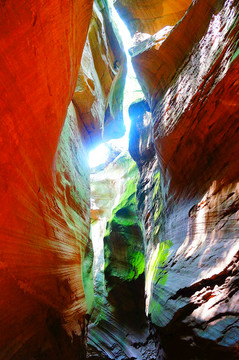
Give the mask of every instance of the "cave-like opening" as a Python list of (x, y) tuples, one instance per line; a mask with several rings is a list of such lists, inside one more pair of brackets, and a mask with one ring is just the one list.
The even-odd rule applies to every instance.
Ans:
[[(138, 212), (136, 195), (139, 176), (138, 166), (132, 158), (129, 152), (129, 138), (130, 128), (129, 107), (134, 103), (143, 101), (144, 96), (133, 69), (129, 52), (133, 42), (129, 32), (111, 3), (109, 11), (112, 20), (117, 29), (122, 48), (126, 55), (127, 63), (122, 113), (125, 126), (124, 136), (117, 139), (111, 139), (99, 145), (89, 153), (91, 172), (91, 236), (94, 254), (93, 267), (93, 276), (95, 299), (94, 307), (88, 329), (88, 357), (95, 353), (116, 357), (116, 351), (108, 348), (118, 347), (117, 351), (128, 358), (141, 358), (141, 350), (136, 349), (135, 344), (145, 342), (144, 351), (157, 354), (157, 345), (147, 347), (148, 338), (153, 335), (149, 330), (149, 325), (145, 313), (145, 248), (142, 224)], [(131, 129), (131, 141), (134, 136)], [(113, 337), (108, 336), (110, 331)]]
[[(1, 0), (0, 5), (0, 86), (0, 149), (0, 279), (1, 289), (0, 312), (0, 360), (154, 360), (197, 359), (238, 360), (238, 249), (239, 167), (238, 163), (239, 63), (238, 41), (239, 25), (239, 0), (79, 0), (19, 1)], [(138, 97), (140, 89), (134, 91), (127, 75), (126, 55), (112, 17), (112, 2), (134, 38), (130, 53), (133, 67), (146, 99)], [(88, 153), (100, 144), (108, 155), (107, 160), (89, 169)], [(129, 145), (124, 147), (122, 137), (127, 127), (123, 121), (130, 111)], [(98, 147), (94, 160), (101, 152)]]

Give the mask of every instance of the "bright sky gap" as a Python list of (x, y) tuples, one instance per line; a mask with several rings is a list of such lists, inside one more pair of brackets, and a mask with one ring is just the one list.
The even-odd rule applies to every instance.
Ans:
[[(123, 43), (125, 51), (127, 58), (127, 73), (124, 93), (123, 114), (124, 121), (126, 129), (126, 133), (122, 138), (110, 140), (108, 143), (114, 147), (114, 145), (118, 148), (124, 150), (128, 149), (129, 134), (130, 126), (130, 119), (128, 113), (128, 109), (131, 103), (137, 99), (137, 98), (142, 97), (142, 92), (139, 84), (136, 78), (132, 65), (130, 56), (128, 50), (132, 45), (132, 39), (130, 34), (126, 26), (122, 20), (113, 6), (111, 8), (114, 20), (118, 27)], [(109, 148), (103, 143), (99, 145), (89, 153), (89, 164), (91, 168), (95, 167), (105, 162), (109, 154)]]

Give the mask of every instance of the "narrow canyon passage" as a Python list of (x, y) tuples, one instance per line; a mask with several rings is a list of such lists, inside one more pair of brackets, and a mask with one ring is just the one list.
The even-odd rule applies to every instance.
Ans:
[(0, 112), (1, 116), (0, 133), (0, 280), (1, 288), (0, 311), (0, 360), (179, 360), (239, 360), (239, 240), (239, 156), (239, 5), (238, 0), (21, 0), (2, 0), (0, 4)]

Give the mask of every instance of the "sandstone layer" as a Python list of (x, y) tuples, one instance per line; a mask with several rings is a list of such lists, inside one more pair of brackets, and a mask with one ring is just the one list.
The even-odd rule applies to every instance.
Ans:
[[(75, 359), (81, 353), (86, 306), (81, 271), (81, 263), (89, 234), (89, 184), (85, 170), (85, 159), (80, 166), (75, 157), (83, 158), (81, 139), (77, 126), (76, 114), (72, 105), (68, 114), (62, 137), (58, 143), (68, 107), (74, 92), (81, 58), (92, 10), (92, 1), (31, 1), (0, 1), (0, 12), (1, 52), (0, 59), (1, 66), (0, 81), (1, 86), (0, 107), (1, 120), (0, 133), (1, 156), (0, 161), (1, 202), (0, 227), (0, 273), (1, 289), (0, 312), (0, 359)], [(56, 154), (57, 146), (61, 154)], [(69, 148), (69, 141), (73, 142)], [(81, 184), (77, 179), (81, 177)]]
[[(122, 113), (123, 95), (126, 72), (125, 56), (106, 0), (95, 1), (92, 15), (93, 1), (80, 0), (18, 1), (2, 0), (0, 4), (0, 82), (1, 86), (0, 107), (1, 120), (0, 131), (0, 195), (1, 199), (0, 222), (0, 273), (1, 289), (0, 312), (0, 360), (37, 360), (120, 359), (157, 360), (182, 358), (191, 360), (223, 359), (238, 359), (239, 347), (238, 255), (239, 163), (238, 119), (239, 107), (239, 54), (238, 50), (239, 10), (238, 0), (151, 1), (143, 0), (116, 0), (116, 6), (135, 38), (135, 46), (130, 50), (136, 74), (146, 97), (131, 104), (129, 112), (132, 121), (129, 150), (140, 172), (128, 155), (114, 152), (103, 169), (98, 169), (92, 176), (92, 207), (90, 215), (90, 176), (87, 158), (89, 149), (100, 141), (120, 137), (124, 132)], [(88, 354), (85, 347), (86, 337), (88, 342)]]
[(94, 275), (95, 307), (92, 314), (89, 326), (87, 359), (137, 359), (142, 360), (155, 359), (161, 351), (154, 331), (150, 329), (145, 314), (144, 284), (145, 280), (144, 273), (145, 264), (144, 259), (144, 246), (141, 226), (137, 212), (136, 197), (136, 189), (138, 177), (138, 171), (136, 165), (127, 152), (122, 152), (112, 161), (103, 168), (96, 170), (91, 179), (92, 197), (92, 237), (95, 257), (94, 262)]
[[(140, 145), (148, 141), (148, 131), (142, 130), (138, 137), (138, 146), (133, 143), (136, 135), (132, 135), (131, 154), (135, 157), (141, 172), (141, 181), (138, 188), (139, 209), (145, 226), (147, 250), (146, 257), (146, 289), (148, 306), (147, 311), (154, 324), (158, 327), (164, 349), (169, 359), (175, 359), (179, 350), (185, 359), (238, 359), (238, 229), (238, 182), (239, 178), (238, 145), (238, 116), (239, 104), (238, 99), (239, 87), (238, 34), (239, 30), (237, 1), (199, 1), (194, 2), (184, 17), (168, 34), (162, 41), (149, 47), (145, 42), (132, 49), (133, 61), (137, 76), (142, 86), (152, 114), (152, 144), (158, 156), (151, 161), (152, 166), (160, 167), (160, 176), (151, 170), (147, 151), (139, 152)], [(141, 119), (148, 116), (145, 109), (141, 106)], [(154, 205), (154, 196), (158, 202)]]
[(124, 20), (132, 36), (137, 32), (150, 34), (152, 35), (161, 29), (166, 26), (173, 26), (183, 17), (185, 13), (192, 1), (190, 0), (177, 0), (179, 1), (169, 0), (116, 0), (114, 3), (116, 8), (120, 15)]
[(121, 44), (119, 35), (110, 15), (110, 11), (106, 2), (95, 1), (87, 38), (82, 57), (80, 71), (78, 76), (77, 85), (73, 98), (73, 102), (79, 114), (79, 126), (82, 133), (89, 146), (95, 147), (97, 142), (109, 140), (109, 139), (122, 137), (125, 131), (123, 119), (123, 96), (126, 72), (126, 57)]

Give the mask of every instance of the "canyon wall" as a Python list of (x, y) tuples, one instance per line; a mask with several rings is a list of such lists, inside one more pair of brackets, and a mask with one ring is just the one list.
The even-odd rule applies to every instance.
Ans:
[(238, 135), (239, 86), (238, 35), (238, 1), (198, 1), (193, 2), (186, 14), (175, 27), (159, 30), (157, 35), (138, 41), (131, 51), (133, 64), (139, 81), (145, 94), (149, 108), (145, 105), (145, 101), (132, 105), (130, 109), (133, 125), (137, 132), (131, 132), (130, 152), (137, 163), (141, 174), (137, 192), (139, 212), (145, 228), (146, 262), (146, 310), (153, 324), (157, 327), (161, 342), (169, 359), (175, 359), (180, 352), (185, 359), (238, 359), (238, 204), (238, 189), (239, 171), (238, 152), (239, 148)]
[[(92, 1), (72, 1), (64, 2), (53, 0), (47, 2), (31, 0), (27, 2), (19, 1), (0, 1), (0, 11), (1, 53), (0, 57), (1, 69), (0, 79), (1, 89), (0, 103), (1, 123), (1, 147), (0, 170), (1, 174), (0, 259), (1, 298), (0, 305), (0, 359), (57, 359), (76, 358), (81, 346), (86, 306), (80, 268), (85, 246), (88, 240), (89, 226), (86, 222), (81, 230), (82, 217), (77, 208), (87, 220), (91, 216), (88, 208), (89, 200), (89, 184), (82, 178), (82, 189), (78, 187), (76, 178), (83, 172), (84, 164), (77, 169), (74, 164), (73, 153), (78, 154), (82, 151), (81, 143), (74, 143), (70, 150), (66, 144), (72, 136), (72, 129), (76, 129), (74, 108), (68, 118), (73, 120), (71, 125), (66, 125), (64, 138), (59, 141), (64, 153), (55, 157), (59, 139), (66, 115), (75, 87), (82, 54), (92, 10)], [(74, 183), (75, 189), (69, 189), (69, 183)], [(80, 139), (80, 135), (76, 132), (76, 139)]]
[(192, 0), (180, 0), (176, 1), (172, 0), (160, 0), (162, 1), (154, 0), (115, 0), (114, 5), (117, 10), (119, 14), (125, 22), (132, 36), (137, 32), (150, 34), (152, 35), (158, 31), (165, 26), (174, 26), (184, 15), (189, 5), (191, 4)]
[[(116, 5), (124, 18), (134, 38), (135, 45), (130, 51), (135, 72), (146, 97), (135, 102), (129, 108), (131, 123), (129, 150), (139, 169), (139, 178), (132, 172), (130, 182), (137, 183), (137, 198), (133, 213), (126, 206), (127, 190), (115, 208), (105, 217), (105, 204), (98, 202), (96, 223), (109, 218), (106, 231), (101, 227), (100, 236), (104, 236), (104, 259), (101, 246), (101, 260), (96, 268), (95, 283), (98, 304), (94, 310), (89, 330), (88, 345), (88, 358), (119, 359), (176, 359), (179, 355), (186, 359), (237, 359), (238, 352), (238, 160), (236, 155), (238, 151), (238, 62), (237, 58), (238, 18), (238, 4), (234, 1), (193, 1), (187, 11), (185, 3), (180, 17), (160, 22), (155, 21), (151, 27), (145, 20), (152, 9), (147, 1), (140, 8), (128, 2), (117, 1)], [(138, 288), (134, 284), (140, 277), (129, 279), (136, 262), (131, 250), (136, 251), (139, 243), (141, 251), (145, 258), (145, 274)], [(96, 197), (108, 193), (107, 166), (104, 175), (97, 174), (103, 179), (101, 191), (97, 186)], [(140, 232), (128, 231), (136, 223), (140, 225)], [(155, 19), (160, 17), (159, 10), (155, 9)], [(145, 299), (142, 295), (142, 283), (144, 288)], [(146, 318), (142, 315), (145, 306)], [(134, 247), (129, 239), (133, 239)]]
[[(90, 215), (90, 176), (87, 158), (89, 149), (102, 140), (121, 137), (124, 132), (122, 110), (126, 63), (116, 28), (111, 19), (107, 0), (93, 2), (81, 0), (18, 1), (2, 0), (0, 4), (1, 121), (0, 130), (1, 155), (0, 160), (1, 205), (0, 216), (0, 273), (1, 289), (0, 312), (0, 360), (84, 359), (86, 355), (90, 359), (175, 359), (181, 354), (184, 359), (238, 359), (238, 201), (239, 160), (238, 121), (239, 101), (238, 61), (239, 7), (237, 0), (214, 0), (174, 1), (117, 0), (115, 4), (135, 39), (135, 45), (130, 51), (135, 71), (146, 97), (132, 104), (129, 111), (132, 122), (129, 150), (139, 169), (139, 175), (134, 163), (127, 154), (116, 156), (100, 171), (92, 177), (92, 210)], [(90, 220), (93, 224), (91, 238), (101, 236), (101, 248), (95, 248), (94, 273), (92, 273), (93, 253), (90, 237)], [(87, 325), (90, 318), (87, 353), (85, 347)]]
[(80, 130), (87, 144), (88, 148), (96, 146), (98, 142), (106, 141), (112, 138), (119, 138), (124, 135), (125, 129), (123, 118), (123, 97), (126, 73), (126, 58), (117, 29), (113, 22), (107, 2), (95, 1), (87, 38), (82, 57), (81, 65), (78, 77), (77, 84), (73, 98), (73, 102), (77, 110), (80, 119), (79, 124)]
[(90, 184), (88, 152), (93, 143), (107, 137), (121, 136), (124, 131), (122, 116), (122, 96), (125, 78), (125, 58), (108, 15), (108, 7), (96, 3), (92, 14), (93, 1), (64, 1), (52, 0), (47, 2), (31, 0), (27, 4), (20, 1), (14, 3), (8, 0), (0, 3), (1, 53), (0, 57), (1, 69), (0, 81), (2, 89), (0, 103), (1, 121), (1, 151), (0, 168), (1, 174), (0, 261), (2, 292), (0, 304), (0, 359), (6, 360), (11, 359), (74, 359), (85, 358), (85, 344), (87, 317), (86, 312), (91, 313), (94, 301), (93, 295), (92, 268), (93, 256), (90, 235)]
[(96, 168), (91, 176), (92, 202), (92, 228), (91, 232), (94, 249), (94, 276), (95, 306), (90, 321), (88, 330), (87, 353), (87, 359), (137, 359), (141, 360), (154, 359), (160, 354), (161, 350), (154, 330), (150, 328), (145, 313), (145, 298), (144, 294), (145, 274), (144, 248), (143, 235), (137, 209), (136, 191), (139, 174), (137, 167), (127, 151), (123, 151), (102, 168)]

